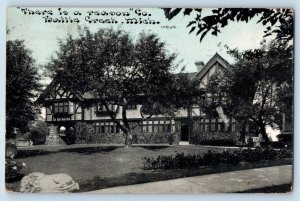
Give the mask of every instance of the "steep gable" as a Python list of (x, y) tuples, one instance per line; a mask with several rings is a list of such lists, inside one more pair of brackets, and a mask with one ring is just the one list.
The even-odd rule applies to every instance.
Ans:
[(230, 64), (217, 53), (203, 66), (203, 68), (197, 74), (194, 79), (196, 79), (200, 80), (200, 88), (205, 88), (206, 85), (211, 75), (212, 75), (218, 72), (226, 71), (230, 65)]
[(45, 101), (50, 100), (67, 99), (71, 99), (75, 98), (81, 101), (85, 100), (84, 99), (80, 94), (69, 89), (64, 84), (61, 80), (59, 75), (57, 75), (41, 94), (37, 100), (37, 103), (42, 103)]

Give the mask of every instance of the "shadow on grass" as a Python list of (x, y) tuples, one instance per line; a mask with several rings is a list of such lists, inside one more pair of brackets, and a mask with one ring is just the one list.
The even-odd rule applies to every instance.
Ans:
[(96, 153), (103, 153), (105, 154), (110, 152), (120, 147), (83, 147), (85, 148), (81, 147), (80, 148), (76, 148), (62, 149), (58, 151), (60, 152), (64, 152), (77, 153), (85, 155), (90, 155)]
[(16, 159), (22, 159), (30, 157), (42, 156), (52, 154), (67, 152), (72, 153), (76, 153), (84, 155), (90, 155), (96, 153), (105, 153), (103, 154), (109, 153), (109, 152), (114, 150), (119, 147), (80, 147), (78, 148), (72, 148), (53, 150), (18, 150)]
[(156, 146), (146, 146), (140, 145), (142, 146), (136, 146), (139, 147), (149, 150), (159, 150), (169, 148), (170, 146), (163, 145), (159, 146), (160, 145)]
[(40, 156), (47, 155), (55, 153), (56, 152), (44, 150), (19, 150), (17, 151), (17, 155), (16, 159), (22, 159), (30, 157)]

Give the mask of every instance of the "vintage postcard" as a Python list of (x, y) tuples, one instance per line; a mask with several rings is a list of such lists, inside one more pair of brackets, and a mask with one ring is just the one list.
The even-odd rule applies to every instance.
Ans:
[(294, 26), (294, 10), (289, 8), (154, 8), (52, 7), (20, 7), (7, 7), (6, 74), (6, 147), (5, 180), (7, 191), (25, 193), (175, 193), (286, 193), (292, 191), (293, 170)]

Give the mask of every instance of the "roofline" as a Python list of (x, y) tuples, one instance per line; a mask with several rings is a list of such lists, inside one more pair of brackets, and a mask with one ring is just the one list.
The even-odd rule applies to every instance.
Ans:
[(201, 71), (197, 73), (197, 75), (193, 78), (201, 79), (203, 78), (215, 63), (216, 61), (217, 63), (218, 59), (222, 62), (224, 62), (225, 65), (222, 65), (223, 64), (219, 62), (226, 71), (227, 69), (228, 71), (227, 67), (231, 66), (227, 61), (216, 52), (214, 56), (205, 64)]

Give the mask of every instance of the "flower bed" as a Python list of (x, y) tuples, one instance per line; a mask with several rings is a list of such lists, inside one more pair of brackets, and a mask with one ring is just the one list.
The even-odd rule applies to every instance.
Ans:
[(178, 153), (175, 155), (163, 156), (161, 155), (156, 158), (143, 157), (143, 165), (144, 169), (148, 170), (163, 169), (176, 169), (195, 168), (203, 166), (212, 166), (224, 164), (236, 165), (240, 162), (254, 162), (266, 160), (272, 160), (290, 158), (292, 157), (292, 150), (275, 150), (271, 148), (259, 148), (253, 149), (247, 148), (249, 149), (243, 149), (235, 150), (230, 152), (228, 151), (224, 151), (220, 153), (213, 151), (209, 151), (201, 155), (193, 155), (189, 154), (185, 155), (184, 153)]
[(27, 167), (25, 166), (27, 165), (23, 162), (16, 161), (12, 159), (8, 158), (7, 158), (5, 162), (5, 181), (7, 182), (11, 182), (20, 180), (23, 176), (23, 168)]

